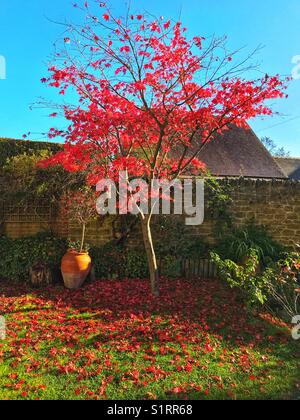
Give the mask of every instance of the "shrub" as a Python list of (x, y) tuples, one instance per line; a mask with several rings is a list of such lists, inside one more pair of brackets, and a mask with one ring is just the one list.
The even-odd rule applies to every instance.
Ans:
[(0, 168), (6, 164), (7, 160), (13, 157), (24, 154), (33, 155), (37, 154), (42, 151), (47, 151), (52, 154), (58, 152), (62, 149), (62, 145), (54, 143), (46, 142), (40, 142), (19, 140), (0, 138)]
[(228, 259), (223, 261), (218, 254), (211, 253), (211, 259), (216, 264), (220, 278), (228, 283), (233, 288), (237, 288), (242, 291), (246, 301), (250, 305), (255, 305), (258, 303), (262, 305), (266, 303), (267, 299), (266, 286), (266, 279), (256, 272), (259, 265), (259, 259), (256, 250), (250, 250), (245, 265), (242, 266), (237, 264), (233, 261)]
[[(0, 237), (0, 272), (1, 278), (14, 281), (27, 281), (29, 277), (29, 271), (32, 266), (40, 264), (46, 264), (53, 268), (59, 268), (63, 256), (68, 248), (77, 249), (81, 246), (79, 242), (73, 242), (55, 237), (49, 233), (42, 233), (35, 236), (13, 240), (4, 236)], [(114, 240), (104, 246), (98, 247), (86, 245), (85, 249), (89, 252), (93, 262), (96, 277), (100, 279), (138, 279), (147, 278), (149, 274), (147, 260), (144, 250), (134, 250), (126, 248), (124, 245), (117, 245)], [(165, 276), (179, 278), (182, 274), (182, 267), (181, 263), (183, 258), (196, 258), (201, 256), (208, 251), (202, 240), (193, 239), (189, 241), (185, 240), (185, 245), (182, 250), (183, 254), (181, 259), (179, 253), (175, 255), (165, 253), (159, 259), (161, 274)]]
[(144, 251), (129, 250), (122, 246), (117, 246), (114, 241), (102, 247), (91, 247), (90, 252), (95, 270), (96, 277), (100, 279), (114, 279), (118, 278), (120, 279), (129, 278), (133, 279), (136, 278), (145, 278), (149, 276), (147, 260)]
[(141, 252), (133, 250), (130, 250), (126, 252), (125, 257), (125, 278), (133, 278), (140, 279), (147, 278), (149, 275), (149, 270), (148, 266), (147, 259), (145, 252)]
[(274, 311), (289, 321), (294, 316), (300, 314), (300, 253), (286, 253), (273, 267), (269, 267), (265, 272), (264, 275), (266, 283), (267, 291), (269, 298), (268, 303), (269, 309)]
[(182, 267), (181, 260), (176, 257), (172, 256), (166, 256), (160, 260), (160, 265), (159, 263), (160, 269), (160, 274), (163, 276), (171, 278), (178, 278), (182, 276)]
[(35, 236), (13, 240), (4, 236), (0, 237), (0, 274), (1, 278), (16, 281), (28, 281), (30, 267), (37, 264), (48, 264), (52, 268), (60, 264), (61, 259), (67, 250), (67, 245), (66, 241), (55, 237), (49, 233), (42, 233)]
[(199, 258), (207, 256), (209, 251), (209, 245), (201, 238), (196, 236), (188, 235), (186, 231), (186, 225), (181, 217), (160, 216), (154, 232), (157, 254), (159, 258), (168, 258), (171, 256), (178, 259), (187, 258)]
[(237, 263), (242, 263), (253, 250), (256, 252), (260, 263), (266, 266), (272, 261), (276, 261), (284, 250), (284, 247), (275, 241), (273, 239), (264, 226), (258, 226), (251, 222), (242, 228), (236, 229), (230, 234), (224, 237), (215, 248), (217, 254), (221, 256), (224, 259), (229, 259)]
[(241, 290), (247, 303), (253, 306), (260, 305), (266, 305), (268, 309), (274, 312), (285, 320), (289, 321), (294, 316), (300, 314), (300, 253), (295, 253), (285, 254), (281, 259), (267, 267), (262, 272), (258, 271), (259, 261), (256, 250), (251, 250), (247, 257), (246, 263), (242, 266), (237, 264), (231, 260), (222, 260), (219, 255), (212, 253), (211, 257), (217, 266), (220, 278), (225, 281), (231, 286)]
[(58, 207), (61, 203), (63, 192), (77, 190), (83, 186), (83, 176), (80, 174), (69, 173), (59, 166), (48, 168), (42, 168), (38, 163), (52, 155), (48, 149), (42, 149), (33, 153), (25, 153), (10, 157), (6, 161), (0, 168), (0, 201), (15, 206), (27, 206), (34, 207), (40, 203), (51, 204), (53, 208)]
[[(1, 278), (7, 280), (23, 282), (29, 280), (29, 271), (32, 266), (40, 264), (47, 264), (52, 269), (59, 267), (63, 256), (69, 248), (75, 248), (79, 244), (55, 237), (49, 233), (41, 233), (35, 236), (22, 238), (14, 240), (4, 236), (0, 237), (0, 268)], [(148, 269), (147, 260), (144, 252), (126, 249), (112, 242), (102, 247), (91, 247), (89, 250), (94, 266), (97, 278), (102, 279), (146, 278), (148, 275)]]

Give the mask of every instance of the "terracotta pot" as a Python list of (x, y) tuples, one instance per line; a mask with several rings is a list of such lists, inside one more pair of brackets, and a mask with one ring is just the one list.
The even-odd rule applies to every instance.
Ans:
[(91, 259), (88, 253), (84, 252), (78, 252), (74, 250), (69, 250), (65, 255), (62, 260), (61, 266), (61, 270), (64, 281), (65, 287), (69, 289), (77, 289), (81, 287), (89, 274), (91, 267)]

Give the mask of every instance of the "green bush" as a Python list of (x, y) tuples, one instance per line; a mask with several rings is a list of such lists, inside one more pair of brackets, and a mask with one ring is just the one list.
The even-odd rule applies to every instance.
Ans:
[(41, 168), (38, 163), (50, 157), (52, 152), (46, 148), (30, 153), (25, 153), (7, 158), (6, 162), (0, 166), (0, 202), (16, 206), (25, 206), (36, 207), (40, 202), (48, 205), (51, 203), (53, 208), (58, 207), (61, 202), (64, 191), (76, 191), (82, 187), (83, 183), (83, 178), (82, 174), (75, 174), (67, 172), (60, 166)]
[(275, 241), (273, 239), (264, 226), (258, 226), (251, 222), (244, 227), (233, 230), (234, 231), (224, 237), (215, 248), (216, 253), (223, 259), (228, 259), (233, 261), (236, 263), (242, 263), (253, 249), (256, 253), (260, 263), (266, 266), (272, 261), (279, 260), (280, 254), (284, 251), (284, 247)]
[(233, 288), (238, 288), (243, 292), (246, 302), (250, 305), (255, 305), (258, 303), (262, 305), (266, 303), (267, 299), (266, 280), (262, 275), (258, 274), (257, 270), (259, 265), (259, 259), (256, 250), (250, 250), (249, 255), (248, 253), (246, 263), (242, 266), (237, 264), (233, 261), (228, 259), (223, 261), (218, 254), (211, 253), (211, 260), (216, 264), (220, 278), (228, 283)]
[(157, 222), (154, 226), (154, 237), (155, 247), (158, 258), (164, 259), (165, 258), (169, 259), (170, 256), (177, 259), (188, 258), (196, 258), (207, 257), (209, 250), (209, 246), (201, 237), (189, 235), (184, 221), (181, 217), (160, 216)]
[(57, 238), (48, 233), (42, 233), (35, 236), (13, 240), (4, 236), (0, 237), (0, 278), (15, 281), (27, 281), (29, 277), (29, 271), (32, 266), (40, 263), (47, 264), (52, 268), (60, 264), (61, 260), (67, 249), (67, 243), (65, 240)]
[[(32, 266), (39, 264), (47, 264), (52, 268), (56, 268), (60, 266), (61, 260), (67, 250), (71, 248), (78, 249), (78, 243), (69, 241), (52, 236), (50, 233), (42, 233), (35, 236), (22, 238), (14, 240), (4, 236), (0, 237), (0, 278), (15, 281), (27, 281), (29, 278), (29, 271)], [(146, 255), (144, 250), (134, 250), (126, 248), (124, 245), (118, 245), (113, 241), (101, 247), (87, 247), (93, 262), (96, 278), (101, 279), (123, 279), (128, 278), (132, 279), (145, 278), (149, 277), (149, 270)], [(161, 273), (163, 276), (176, 278), (182, 276), (182, 268), (181, 263), (183, 258), (197, 258), (203, 256), (207, 251), (207, 247), (202, 240), (192, 239), (188, 241), (185, 240), (181, 258), (179, 252), (177, 255), (164, 253), (158, 257)]]
[(182, 267), (181, 260), (176, 257), (172, 256), (165, 256), (160, 262), (160, 274), (163, 276), (171, 278), (178, 278), (182, 276)]
[(133, 279), (138, 278), (144, 278), (148, 277), (148, 266), (146, 256), (143, 251), (129, 250), (122, 246), (118, 246), (113, 242), (112, 242), (102, 247), (92, 247), (90, 250), (90, 254), (92, 258), (94, 267), (95, 269), (96, 277), (100, 279), (120, 279), (129, 278)]
[(11, 139), (0, 138), (0, 168), (6, 164), (7, 160), (13, 157), (20, 155), (26, 154), (33, 155), (37, 154), (42, 151), (48, 151), (50, 154), (59, 152), (62, 148), (62, 145), (56, 144), (57, 143), (28, 141)]
[[(98, 247), (92, 247), (89, 252), (92, 258), (97, 279), (122, 279), (126, 278), (133, 279), (141, 279), (149, 277), (149, 271), (147, 259), (145, 252), (142, 249), (141, 251), (129, 249), (123, 246), (116, 246), (113, 242), (100, 248)], [(159, 258), (158, 262), (160, 263), (161, 275), (168, 277), (180, 277), (181, 273), (181, 260), (175, 256), (165, 255)]]
[(146, 278), (149, 276), (149, 272), (147, 260), (145, 252), (141, 252), (132, 250), (130, 250), (126, 252), (125, 257), (125, 278), (137, 278), (135, 279), (142, 278)]
[(231, 260), (222, 260), (219, 255), (212, 253), (211, 258), (217, 266), (220, 278), (225, 281), (233, 288), (237, 288), (242, 291), (246, 302), (252, 306), (264, 305), (278, 316), (289, 322), (293, 316), (300, 314), (300, 253), (287, 253), (279, 260), (272, 263), (262, 271), (259, 270), (259, 262), (258, 255), (256, 250), (250, 250), (245, 265), (239, 265)]
[[(39, 264), (47, 264), (51, 268), (56, 268), (60, 266), (61, 260), (68, 249), (73, 248), (77, 244), (53, 236), (49, 233), (42, 233), (35, 236), (22, 238), (14, 240), (3, 236), (0, 237), (0, 278), (13, 281), (18, 281), (23, 282), (29, 280), (29, 271), (32, 266)], [(148, 267), (145, 253), (133, 250), (129, 250), (119, 246), (113, 242), (101, 247), (91, 247), (89, 251), (95, 268), (96, 278), (102, 279), (146, 278), (148, 275)]]

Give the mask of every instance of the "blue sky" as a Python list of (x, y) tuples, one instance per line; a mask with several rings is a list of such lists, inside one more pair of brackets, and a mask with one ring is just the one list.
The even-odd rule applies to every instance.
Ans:
[[(31, 138), (36, 139), (42, 138), (40, 133), (47, 131), (54, 122), (48, 118), (49, 111), (38, 109), (30, 110), (30, 104), (35, 103), (38, 97), (46, 97), (55, 100), (56, 92), (42, 86), (40, 80), (46, 73), (47, 64), (52, 51), (52, 43), (61, 36), (61, 28), (48, 20), (61, 21), (65, 18), (75, 19), (75, 11), (70, 0), (1, 0), (0, 9), (0, 55), (6, 58), (6, 80), (0, 80), (0, 137), (20, 137), (27, 132), (32, 132)], [(275, 73), (290, 75), (295, 64), (292, 64), (292, 58), (300, 54), (300, 0), (161, 0), (132, 0), (133, 8), (139, 11), (147, 10), (156, 15), (175, 18), (181, 14), (181, 19), (188, 28), (190, 35), (228, 35), (230, 44), (233, 49), (245, 46), (251, 51), (261, 44), (265, 46), (258, 56), (263, 71), (270, 74)], [(289, 90), (289, 99), (276, 102), (273, 108), (284, 116), (252, 121), (251, 125), (259, 136), (270, 136), (278, 145), (283, 146), (295, 156), (300, 156), (300, 78), (291, 83)], [(115, 11), (121, 13), (124, 6), (124, 0), (111, 0), (110, 3)]]

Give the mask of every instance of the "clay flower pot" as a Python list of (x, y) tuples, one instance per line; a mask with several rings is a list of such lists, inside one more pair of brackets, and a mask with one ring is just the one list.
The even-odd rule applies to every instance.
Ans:
[(87, 252), (78, 252), (74, 250), (69, 250), (65, 255), (62, 260), (61, 266), (61, 270), (64, 281), (65, 287), (72, 290), (80, 288), (83, 284), (89, 274), (91, 267), (91, 258)]

